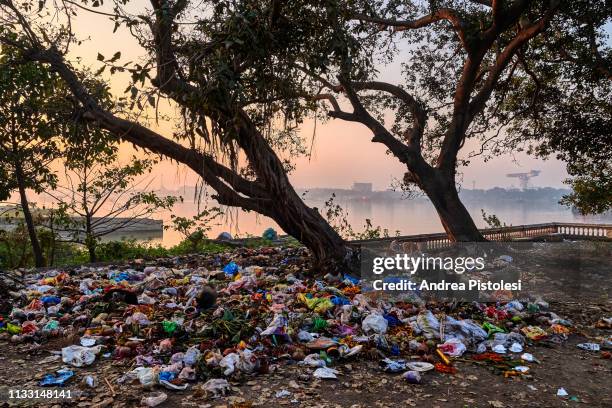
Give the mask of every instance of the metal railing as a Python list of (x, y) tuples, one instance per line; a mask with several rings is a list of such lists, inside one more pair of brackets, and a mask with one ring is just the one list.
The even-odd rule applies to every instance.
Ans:
[[(560, 236), (564, 238), (577, 239), (595, 239), (612, 240), (612, 224), (593, 224), (571, 223), (546, 223), (542, 224), (536, 224), (483, 229), (480, 230), (485, 238), (492, 241), (504, 241), (545, 237)], [(427, 243), (427, 248), (433, 248), (445, 246), (451, 242), (445, 233), (435, 233), (433, 234), (424, 234), (376, 239), (350, 241), (354, 244), (363, 244), (387, 241)]]

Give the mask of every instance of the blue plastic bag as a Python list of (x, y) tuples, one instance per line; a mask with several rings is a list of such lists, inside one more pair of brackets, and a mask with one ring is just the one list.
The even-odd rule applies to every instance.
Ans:
[(42, 303), (46, 306), (55, 305), (60, 303), (61, 302), (61, 298), (57, 296), (45, 296), (40, 299)]
[(160, 372), (159, 375), (159, 380), (162, 381), (171, 381), (175, 379), (176, 378), (176, 374), (175, 373), (166, 371), (167, 372)]
[(62, 386), (67, 382), (74, 376), (74, 372), (70, 370), (64, 370), (59, 370), (54, 374), (46, 374), (43, 378), (39, 383), (40, 386)]
[(229, 263), (223, 268), (224, 273), (231, 276), (235, 275), (239, 270), (241, 268), (233, 261)]

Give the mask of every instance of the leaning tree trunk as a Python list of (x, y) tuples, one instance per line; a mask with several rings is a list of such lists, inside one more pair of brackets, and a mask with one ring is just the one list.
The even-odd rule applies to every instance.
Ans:
[(275, 220), (285, 232), (297, 239), (311, 250), (316, 268), (335, 271), (342, 267), (347, 267), (349, 250), (345, 242), (340, 236), (321, 215), (317, 209), (308, 207), (293, 188), (282, 163), (274, 151), (257, 128), (244, 112), (239, 112), (236, 116), (240, 129), (237, 133), (237, 142), (244, 151), (259, 179), (265, 184), (268, 195), (273, 201), (273, 205), (269, 206), (264, 209), (268, 216)]
[(461, 201), (458, 194), (455, 183), (454, 176), (445, 174), (441, 171), (437, 169), (432, 169), (432, 171), (420, 178), (419, 183), (420, 188), (424, 191), (434, 206), (440, 218), (442, 224), (448, 236), (452, 241), (459, 242), (480, 242), (486, 240), (478, 229), (469, 213)]
[(283, 202), (273, 208), (269, 216), (275, 220), (284, 231), (304, 244), (312, 253), (314, 260), (314, 267), (317, 269), (335, 271), (339, 268), (349, 266), (347, 256), (348, 252), (346, 243), (321, 215), (316, 209), (308, 207), (299, 197), (292, 188), (287, 196), (282, 198)]
[[(76, 75), (59, 54), (52, 50), (38, 50), (29, 57), (34, 60), (51, 64), (68, 85), (72, 92), (83, 105), (85, 112), (84, 117), (128, 142), (186, 165), (196, 172), (216, 193), (213, 197), (222, 205), (241, 207), (248, 211), (255, 211), (271, 218), (287, 233), (299, 240), (312, 251), (316, 266), (327, 269), (343, 266), (350, 251), (344, 241), (317, 211), (307, 206), (292, 187), (281, 161), (263, 135), (245, 112), (239, 108), (212, 107), (207, 104), (199, 104), (194, 107), (204, 117), (208, 117), (226, 126), (239, 146), (245, 153), (256, 175), (256, 181), (246, 180), (238, 173), (217, 162), (208, 154), (184, 146), (134, 122), (120, 118), (101, 108)], [(163, 58), (158, 65), (158, 78), (154, 82), (158, 84), (161, 90), (180, 103), (193, 98), (200, 93), (188, 84), (181, 83), (173, 70), (174, 64), (168, 63)]]
[(32, 215), (29, 208), (29, 205), (26, 193), (24, 177), (23, 172), (17, 164), (15, 174), (17, 181), (21, 205), (32, 248), (36, 268), (45, 266), (45, 262), (41, 247), (37, 235)]

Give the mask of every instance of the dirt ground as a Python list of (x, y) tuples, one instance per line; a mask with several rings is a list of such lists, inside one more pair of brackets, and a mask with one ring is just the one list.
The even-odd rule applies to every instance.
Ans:
[[(458, 370), (454, 375), (431, 372), (425, 374), (421, 385), (408, 384), (399, 374), (382, 373), (377, 361), (369, 361), (361, 358), (333, 367), (341, 371), (338, 380), (319, 380), (312, 378), (313, 368), (280, 362), (277, 370), (267, 375), (240, 378), (232, 382), (232, 389), (226, 397), (213, 398), (191, 389), (184, 391), (165, 391), (169, 399), (159, 407), (185, 406), (190, 407), (248, 407), (252, 406), (341, 407), (561, 407), (569, 406), (612, 407), (612, 360), (602, 358), (601, 352), (589, 352), (577, 348), (576, 344), (609, 335), (610, 331), (593, 328), (598, 318), (610, 316), (610, 303), (594, 305), (576, 301), (550, 305), (552, 309), (572, 319), (577, 327), (565, 343), (558, 345), (535, 345), (526, 349), (538, 359), (541, 364), (528, 364), (531, 368), (529, 375), (505, 378), (486, 364), (478, 364), (469, 358), (454, 363)], [(69, 400), (41, 401), (7, 400), (7, 389), (33, 389), (44, 374), (55, 371), (63, 365), (60, 359), (53, 360), (50, 350), (57, 350), (72, 339), (59, 339), (35, 349), (32, 345), (15, 345), (0, 341), (0, 406), (31, 406), (124, 407), (139, 406), (142, 396), (148, 394), (139, 384), (118, 385), (115, 380), (132, 367), (130, 361), (99, 360), (89, 368), (76, 369), (78, 375), (67, 388), (73, 390), (73, 398)], [(96, 388), (87, 388), (80, 385), (80, 380), (89, 373), (97, 376)], [(562, 386), (570, 395), (564, 399), (557, 396), (557, 391)], [(283, 390), (289, 391), (287, 396), (277, 398), (276, 393)]]

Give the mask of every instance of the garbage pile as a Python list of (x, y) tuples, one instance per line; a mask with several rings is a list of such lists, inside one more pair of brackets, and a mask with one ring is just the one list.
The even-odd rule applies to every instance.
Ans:
[[(304, 249), (273, 247), (256, 249), (241, 248), (225, 254), (174, 258), (148, 262), (140, 260), (119, 266), (65, 268), (28, 275), (9, 312), (0, 316), (0, 341), (43, 343), (59, 338), (74, 340), (57, 352), (66, 366), (39, 379), (39, 386), (59, 386), (78, 381), (93, 385), (98, 380), (90, 373), (78, 373), (82, 368), (95, 366), (101, 360), (124, 360), (132, 363), (114, 386), (135, 385), (153, 393), (143, 398), (142, 405), (155, 406), (166, 400), (168, 392), (193, 388), (213, 397), (231, 392), (230, 383), (274, 371), (279, 364), (296, 364), (309, 368), (312, 377), (327, 380), (338, 379), (338, 366), (355, 359), (379, 360), (381, 372), (401, 374), (405, 381), (416, 384), (424, 382), (431, 371), (452, 376), (465, 363), (486, 364), (504, 376), (526, 376), (539, 360), (527, 350), (535, 343), (554, 344), (564, 341), (572, 330), (572, 322), (556, 315), (543, 300), (517, 301), (495, 304), (470, 303), (466, 304), (425, 303), (416, 299), (388, 299), (372, 293), (362, 293), (358, 278), (347, 274), (335, 280), (318, 280), (309, 272), (308, 255)], [(594, 350), (595, 346), (584, 345), (585, 349)]]

